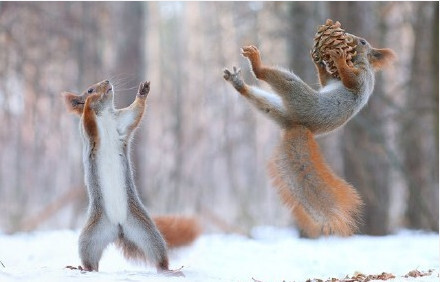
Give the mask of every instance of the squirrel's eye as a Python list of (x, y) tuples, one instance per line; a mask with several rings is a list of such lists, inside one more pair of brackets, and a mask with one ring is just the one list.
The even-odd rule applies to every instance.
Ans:
[(366, 45), (366, 41), (363, 39), (361, 39), (360, 42), (362, 45)]
[(93, 88), (90, 88), (88, 91), (89, 94), (93, 92)]

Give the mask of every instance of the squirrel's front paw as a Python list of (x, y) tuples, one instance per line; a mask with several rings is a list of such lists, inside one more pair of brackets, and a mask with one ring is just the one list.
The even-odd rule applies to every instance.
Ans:
[(248, 46), (245, 46), (241, 48), (242, 54), (245, 57), (252, 59), (259, 59), (260, 57), (260, 53), (257, 47), (256, 47), (252, 45)]
[(234, 65), (233, 70), (233, 72), (232, 72), (227, 69), (224, 70), (224, 76), (223, 76), (225, 80), (233, 82), (234, 80), (239, 79), (239, 76), (241, 72), (241, 69), (237, 68)]
[(341, 60), (345, 60), (346, 54), (342, 50), (338, 49), (333, 49), (335, 50), (329, 50), (328, 53), (333, 61)]
[(141, 82), (139, 86), (138, 92), (138, 96), (143, 97), (147, 97), (148, 93), (149, 95), (150, 87), (150, 82), (148, 81), (144, 82)]
[(241, 54), (248, 59), (251, 63), (254, 70), (254, 71), (260, 67), (261, 65), (261, 59), (259, 50), (255, 46), (251, 45), (252, 46), (245, 46), (241, 48)]
[(232, 72), (227, 69), (224, 70), (224, 76), (223, 74), (224, 79), (231, 82), (234, 86), (237, 84), (243, 84), (243, 83), (240, 77), (241, 70), (238, 67), (237, 69), (234, 65), (233, 70), (233, 72)]
[(225, 80), (230, 82), (237, 90), (241, 92), (241, 91), (244, 87), (244, 83), (242, 79), (240, 77), (241, 70), (238, 68), (237, 69), (234, 65), (233, 70), (233, 72), (232, 72), (227, 69), (224, 70), (224, 74), (223, 76)]

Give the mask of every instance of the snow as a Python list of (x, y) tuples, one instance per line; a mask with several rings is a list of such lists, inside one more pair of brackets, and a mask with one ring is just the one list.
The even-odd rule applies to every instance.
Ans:
[[(393, 273), (397, 278), (393, 281), (439, 281), (439, 234), (417, 231), (401, 231), (394, 235), (378, 237), (359, 235), (347, 238), (332, 237), (322, 238), (316, 240), (300, 238), (295, 230), (270, 227), (258, 227), (253, 230), (251, 238), (238, 235), (224, 234), (205, 234), (190, 246), (174, 249), (169, 252), (171, 268), (176, 269), (182, 266), (185, 277), (167, 277), (157, 274), (154, 267), (133, 264), (125, 260), (117, 249), (112, 245), (107, 248), (100, 263), (100, 272), (88, 273), (66, 269), (67, 265), (78, 266), (80, 262), (77, 252), (78, 231), (63, 230), (53, 231), (44, 231), (11, 235), (0, 234), (0, 260), (4, 265), (0, 264), (0, 281), (158, 281), (253, 281), (252, 279), (263, 281), (304, 281), (311, 278), (327, 279), (333, 277), (342, 279), (347, 275), (351, 276), (358, 272), (368, 274)], [(415, 269), (422, 271), (434, 270), (433, 275), (417, 278), (403, 278), (402, 276)]]

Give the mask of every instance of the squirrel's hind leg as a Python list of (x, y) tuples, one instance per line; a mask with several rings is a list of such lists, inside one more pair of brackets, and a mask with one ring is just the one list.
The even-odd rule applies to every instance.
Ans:
[(165, 272), (169, 271), (169, 264), (166, 245), (165, 241), (152, 220), (148, 215), (144, 209), (136, 204), (131, 203), (130, 209), (131, 211), (126, 223), (122, 225), (122, 234), (123, 238), (122, 241), (126, 243), (122, 245), (124, 254), (127, 258), (147, 260), (153, 262), (159, 272)]
[(96, 213), (90, 216), (86, 225), (83, 229), (80, 235), (79, 240), (79, 253), (83, 266), (84, 270), (89, 271), (98, 271), (99, 266), (99, 262), (101, 258), (103, 252), (107, 245), (112, 242), (116, 239), (118, 234), (117, 227), (112, 225), (105, 217), (102, 213)]

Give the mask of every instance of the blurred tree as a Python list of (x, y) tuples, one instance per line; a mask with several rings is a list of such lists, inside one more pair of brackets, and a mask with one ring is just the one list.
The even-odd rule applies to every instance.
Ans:
[(150, 210), (155, 213), (174, 212), (199, 213), (210, 228), (247, 233), (255, 224), (287, 225), (292, 219), (271, 186), (265, 170), (266, 162), (278, 140), (279, 129), (270, 121), (252, 109), (222, 78), (223, 67), (241, 66), (246, 82), (266, 87), (251, 76), (247, 61), (240, 56), (240, 46), (257, 44), (266, 63), (290, 68), (313, 86), (317, 86), (316, 74), (309, 53), (316, 28), (328, 18), (339, 20), (347, 31), (365, 37), (375, 46), (387, 46), (399, 51), (399, 61), (394, 72), (379, 73), (375, 92), (367, 108), (342, 130), (319, 139), (328, 160), (339, 175), (344, 176), (358, 188), (366, 203), (364, 233), (383, 234), (402, 227), (438, 229), (438, 2), (392, 2), (164, 2), (132, 3), (80, 2), (0, 2), (0, 180), (0, 229), (13, 231), (33, 228), (76, 227), (83, 222), (86, 198), (83, 185), (81, 142), (78, 131), (78, 118), (66, 113), (59, 93), (66, 90), (80, 92), (90, 84), (109, 77), (116, 86), (118, 108), (132, 103), (140, 80), (151, 79), (151, 90), (145, 119), (137, 135), (133, 153), (137, 182)]
[[(105, 72), (101, 74), (102, 79), (111, 79), (114, 84), (117, 95), (115, 95), (115, 104), (117, 108), (121, 108), (129, 106), (135, 99), (139, 83), (148, 79), (146, 76), (146, 58), (147, 53), (145, 41), (147, 34), (145, 27), (145, 23), (147, 20), (146, 4), (141, 2), (131, 2), (129, 3), (117, 2), (108, 3), (109, 7), (108, 19), (104, 19), (111, 31), (107, 40), (101, 39), (109, 46), (101, 46), (108, 49), (108, 55), (111, 59), (108, 68), (111, 75), (104, 78)], [(143, 146), (145, 137), (144, 127), (139, 127), (135, 135), (136, 145), (132, 147), (131, 159), (134, 167), (138, 169), (138, 173), (135, 172), (135, 181), (139, 187), (138, 191), (142, 199), (147, 198), (144, 194), (145, 180), (144, 173), (141, 172), (146, 169), (146, 165), (142, 157), (145, 151)]]
[[(438, 230), (438, 150), (431, 149), (438, 146), (438, 139), (434, 134), (438, 125), (438, 55), (436, 63), (433, 59), (438, 53), (432, 48), (438, 41), (438, 18), (436, 14), (438, 10), (438, 3), (418, 3), (413, 6), (415, 11), (414, 24), (414, 41), (411, 76), (408, 82), (408, 90), (406, 100), (406, 108), (408, 112), (402, 116), (401, 139), (403, 160), (406, 173), (405, 178), (409, 190), (409, 194), (407, 210), (408, 226), (412, 228), (421, 229), (419, 228)], [(437, 33), (437, 38), (432, 35)]]
[(306, 2), (289, 2), (289, 31), (287, 35), (288, 47), (288, 54), (289, 58), (288, 64), (289, 68), (299, 75), (305, 82), (311, 85), (317, 85), (317, 75), (310, 55), (310, 51), (312, 47), (314, 36), (317, 30), (317, 26), (324, 23), (326, 19), (324, 13), (326, 6), (324, 2), (318, 2), (313, 4)]
[[(376, 96), (383, 96), (383, 84), (380, 78), (381, 74), (378, 74), (373, 97), (370, 100), (368, 107), (363, 110), (344, 127), (343, 138), (345, 176), (349, 183), (353, 184), (360, 193), (365, 205), (360, 232), (375, 235), (383, 235), (389, 232), (388, 214), (390, 202), (390, 194), (389, 181), (390, 171), (389, 162), (384, 150), (385, 126), (386, 120), (381, 118), (386, 107)], [(383, 45), (383, 36), (386, 32), (385, 27), (379, 13), (387, 4), (381, 4), (370, 2), (339, 2), (331, 4), (331, 9), (332, 18), (339, 20), (348, 32), (367, 39), (374, 46), (379, 47)]]

